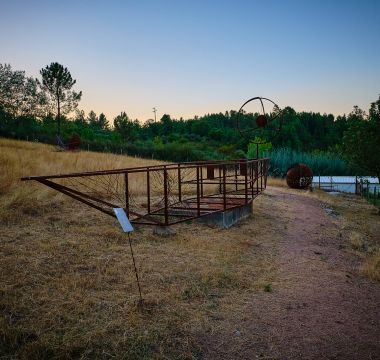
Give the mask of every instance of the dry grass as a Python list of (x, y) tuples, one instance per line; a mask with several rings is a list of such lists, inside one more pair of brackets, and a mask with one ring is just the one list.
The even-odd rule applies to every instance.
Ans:
[[(24, 176), (49, 175), (72, 172), (83, 171), (90, 171), (162, 164), (158, 161), (111, 154), (88, 152), (65, 152), (59, 151), (53, 146), (43, 144), (5, 139), (0, 139), (0, 195), (2, 199), (0, 206), (0, 219), (4, 220), (13, 218), (13, 214), (12, 210), (28, 212), (33, 212), (42, 205), (48, 206), (56, 202), (66, 201), (65, 197), (54, 191), (33, 182), (21, 182), (20, 178)], [(139, 180), (138, 176), (135, 176), (131, 185), (138, 189)]]
[(268, 177), (267, 184), (268, 186), (279, 187), (287, 187), (286, 180), (282, 178), (280, 178)]
[(141, 280), (145, 306), (138, 307), (138, 295), (126, 236), (120, 230), (115, 220), (55, 193), (38, 184), (19, 182), (20, 176), (122, 167), (151, 164), (151, 161), (98, 153), (69, 153), (55, 152), (53, 146), (5, 140), (0, 140), (0, 171), (4, 185), (0, 197), (1, 246), (0, 301), (0, 355), (22, 358), (122, 358), (126, 359), (197, 358), (202, 354), (199, 344), (203, 336), (228, 327), (230, 320), (244, 317), (246, 304), (254, 292), (263, 291), (267, 284), (273, 282), (276, 248), (281, 232), (279, 228), (273, 227), (264, 234), (260, 229), (269, 228), (276, 215), (268, 207), (265, 196), (256, 200), (254, 221), (247, 221), (228, 231), (201, 225), (184, 224), (176, 227), (177, 235), (164, 239), (153, 236), (150, 228), (137, 228), (132, 237)]
[[(124, 156), (84, 152), (76, 153), (55, 152), (53, 146), (5, 140), (0, 139), (0, 230), (0, 352), (2, 356), (28, 359), (55, 358), (194, 359), (202, 356), (202, 350), (199, 346), (203, 337), (222, 331), (232, 335), (235, 330), (231, 326), (247, 318), (247, 305), (255, 293), (269, 290), (276, 281), (276, 268), (279, 244), (289, 221), (284, 206), (274, 204), (266, 192), (255, 200), (253, 217), (228, 231), (203, 225), (185, 224), (177, 226), (175, 236), (164, 239), (153, 236), (150, 228), (137, 228), (132, 237), (146, 305), (138, 307), (138, 295), (126, 236), (120, 230), (115, 220), (55, 193), (38, 184), (19, 182), (20, 176), (125, 167), (158, 163)], [(334, 198), (322, 193), (314, 192), (306, 196), (316, 196), (343, 215), (339, 223), (349, 245), (351, 233), (351, 249), (364, 257), (363, 273), (377, 280), (379, 259), (378, 244), (374, 237), (380, 233), (378, 217), (372, 216), (371, 207), (363, 201), (342, 197)]]
[(310, 196), (318, 197), (327, 206), (337, 212), (338, 218), (337, 225), (340, 231), (341, 235), (347, 239), (347, 247), (357, 255), (363, 258), (363, 262), (360, 271), (368, 277), (374, 280), (380, 281), (380, 217), (375, 206), (357, 196), (348, 194), (343, 194), (338, 196), (334, 196), (319, 190), (315, 190)]

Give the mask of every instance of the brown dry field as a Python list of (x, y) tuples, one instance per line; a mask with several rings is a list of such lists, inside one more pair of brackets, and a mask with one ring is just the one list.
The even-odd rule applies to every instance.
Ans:
[(268, 189), (254, 201), (252, 217), (227, 230), (194, 223), (175, 226), (176, 236), (165, 238), (154, 236), (151, 228), (140, 227), (131, 235), (144, 296), (144, 306), (138, 306), (138, 294), (126, 235), (121, 232), (116, 220), (36, 184), (19, 182), (20, 176), (124, 167), (157, 163), (153, 161), (90, 152), (70, 153), (57, 152), (51, 146), (0, 139), (0, 314), (0, 357), (7, 359), (94, 359), (380, 359), (380, 219), (375, 208), (357, 197), (348, 195), (333, 196), (318, 192), (288, 190), (280, 180), (270, 180)]

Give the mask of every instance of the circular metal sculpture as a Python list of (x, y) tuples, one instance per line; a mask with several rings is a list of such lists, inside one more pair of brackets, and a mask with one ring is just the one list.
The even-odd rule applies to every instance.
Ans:
[[(270, 135), (270, 140), (273, 140), (281, 130), (283, 121), (283, 116), (282, 112), (276, 103), (267, 98), (261, 97), (253, 97), (245, 102), (240, 108), (237, 114), (236, 127), (242, 137), (248, 140), (252, 143), (256, 144), (257, 154), (258, 158), (258, 149), (260, 144), (268, 143), (268, 140), (264, 136), (260, 136), (264, 131), (266, 136)], [(244, 118), (244, 108), (249, 102), (260, 102), (261, 114), (255, 114), (256, 116), (253, 122), (247, 123), (247, 118)], [(270, 104), (273, 108), (272, 112), (267, 113), (265, 109), (264, 103)]]
[[(282, 116), (282, 112), (276, 103), (271, 100), (267, 98), (261, 97), (253, 97), (245, 102), (240, 108), (237, 114), (236, 126), (241, 136), (249, 140), (253, 140), (253, 136), (258, 135), (259, 131), (264, 128), (272, 135), (276, 135), (281, 129), (283, 121)], [(246, 122), (243, 118), (243, 110), (245, 106), (249, 103), (255, 101), (260, 102), (261, 114), (256, 115), (255, 121), (247, 126)], [(268, 114), (265, 109), (264, 104), (265, 102), (270, 104), (273, 108), (272, 112)], [(256, 142), (260, 143), (265, 143), (268, 141), (263, 139)]]
[(305, 164), (301, 163), (297, 163), (289, 167), (286, 174), (286, 181), (288, 185), (290, 188), (301, 189), (305, 189), (312, 185), (313, 173), (311, 169)]

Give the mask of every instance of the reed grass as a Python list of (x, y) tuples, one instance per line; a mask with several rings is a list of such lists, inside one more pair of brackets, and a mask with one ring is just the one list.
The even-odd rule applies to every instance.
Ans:
[(278, 149), (272, 149), (266, 152), (266, 156), (271, 157), (270, 167), (270, 173), (278, 176), (286, 174), (287, 170), (292, 164), (299, 163), (305, 163), (310, 167), (315, 175), (333, 175), (337, 176), (342, 175), (352, 175), (351, 169), (349, 167), (338, 155), (332, 153), (320, 152), (309, 153), (297, 151), (286, 148), (282, 148)]

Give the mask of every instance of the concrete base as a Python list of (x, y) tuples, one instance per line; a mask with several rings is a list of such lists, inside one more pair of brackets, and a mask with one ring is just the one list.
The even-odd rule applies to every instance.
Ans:
[(227, 229), (241, 220), (245, 219), (250, 216), (251, 216), (252, 212), (252, 202), (248, 204), (237, 208), (224, 211), (224, 212), (213, 213), (209, 215), (200, 218), (194, 221), (210, 225), (216, 225), (223, 228)]

